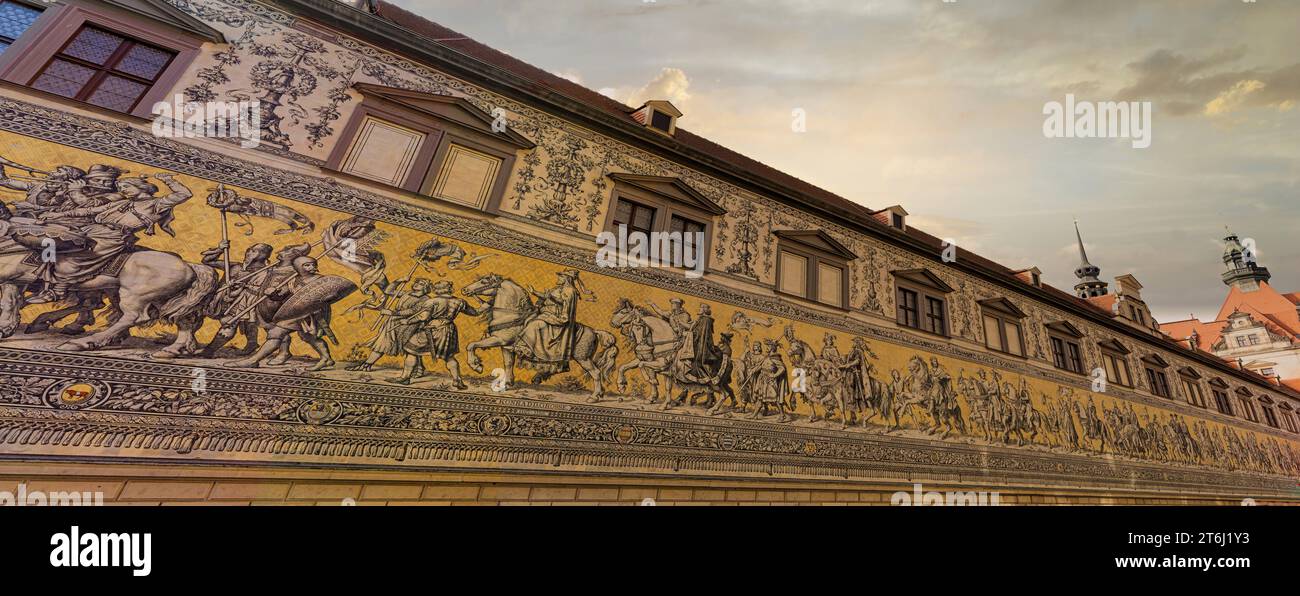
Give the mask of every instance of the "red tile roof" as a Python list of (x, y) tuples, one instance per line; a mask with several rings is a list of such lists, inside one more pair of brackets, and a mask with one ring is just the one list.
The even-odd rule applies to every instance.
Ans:
[(1084, 299), (1089, 303), (1104, 311), (1109, 315), (1114, 316), (1114, 306), (1117, 298), (1117, 294), (1107, 294), (1099, 296), (1091, 297)]
[(1160, 330), (1174, 339), (1180, 341), (1184, 345), (1188, 345), (1185, 340), (1190, 337), (1194, 330), (1200, 337), (1200, 349), (1209, 353), (1211, 347), (1219, 340), (1226, 321), (1218, 321), (1204, 322), (1194, 318), (1186, 320), (1160, 324)]

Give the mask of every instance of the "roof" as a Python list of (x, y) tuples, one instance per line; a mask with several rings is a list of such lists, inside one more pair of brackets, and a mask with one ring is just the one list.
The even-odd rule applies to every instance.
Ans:
[(1160, 324), (1161, 331), (1176, 340), (1183, 341), (1190, 337), (1194, 330), (1199, 336), (1201, 349), (1208, 352), (1213, 345), (1219, 340), (1227, 321), (1219, 321), (1203, 322), (1195, 318), (1185, 320)]
[(1293, 343), (1300, 342), (1300, 315), (1297, 311), (1297, 304), (1300, 300), (1300, 293), (1281, 294), (1265, 282), (1261, 282), (1258, 291), (1244, 292), (1235, 286), (1231, 288), (1215, 320), (1206, 323), (1195, 318), (1161, 324), (1161, 331), (1178, 340), (1186, 340), (1194, 330), (1201, 338), (1201, 346), (1207, 350), (1219, 340), (1230, 316), (1236, 312), (1244, 313), (1263, 325), (1271, 333), (1291, 339)]
[(1104, 311), (1111, 316), (1115, 315), (1114, 306), (1117, 299), (1117, 295), (1113, 293), (1109, 293), (1103, 295), (1086, 298), (1085, 301)]
[(1234, 311), (1246, 312), (1265, 323), (1271, 323), (1280, 329), (1280, 334), (1293, 339), (1300, 335), (1300, 312), (1297, 312), (1296, 301), (1288, 297), (1296, 294), (1284, 295), (1278, 292), (1266, 282), (1260, 282), (1259, 289), (1251, 292), (1243, 292), (1237, 286), (1232, 287), (1220, 310), (1217, 319), (1224, 320)]

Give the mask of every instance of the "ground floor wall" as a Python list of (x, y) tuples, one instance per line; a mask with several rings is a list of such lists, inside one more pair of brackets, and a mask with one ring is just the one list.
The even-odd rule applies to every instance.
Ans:
[[(872, 503), (924, 479), (926, 492), (959, 485), (1003, 492), (1009, 503), (1041, 499), (1196, 502), (1294, 501), (1300, 454), (1294, 435), (1249, 426), (1206, 411), (1117, 388), (1093, 394), (1086, 380), (963, 344), (904, 333), (887, 321), (800, 304), (765, 291), (661, 270), (599, 268), (594, 249), (551, 240), (513, 219), (456, 215), (431, 202), (408, 202), (296, 169), (246, 161), (20, 102), (0, 99), (0, 156), (39, 171), (123, 172), (101, 203), (114, 213), (156, 212), (153, 224), (122, 232), (132, 249), (109, 254), (104, 243), (79, 248), (75, 236), (111, 232), (99, 222), (65, 222), (71, 239), (53, 263), (54, 279), (81, 279), (61, 305), (24, 304), (45, 286), (42, 258), (29, 247), (46, 224), (15, 210), (0, 241), (0, 450), (17, 481), (54, 482), (62, 473), (106, 484), (116, 501), (171, 502), (173, 490), (194, 500), (224, 500), (247, 473), (254, 501), (329, 501), (336, 492), (312, 492), (338, 478), (340, 500), (419, 500), (452, 486), (469, 501), (564, 501), (650, 489), (660, 501), (738, 502), (745, 495), (844, 495)], [(142, 192), (120, 197), (126, 179), (146, 174)], [(230, 277), (254, 281), (229, 288), (222, 239), (229, 239)], [(33, 198), (6, 191), (5, 204)], [(57, 188), (41, 201), (67, 201)], [(375, 498), (389, 485), (399, 498)]]
[(972, 504), (991, 503), (1008, 506), (1061, 505), (1205, 505), (1241, 506), (1244, 501), (1258, 505), (1300, 505), (1298, 498), (1255, 498), (1233, 493), (1207, 494), (1081, 486), (1008, 486), (1002, 483), (934, 482), (924, 479), (866, 482), (787, 480), (717, 480), (683, 477), (612, 478), (606, 475), (507, 473), (493, 471), (441, 472), (381, 471), (342, 472), (329, 469), (288, 470), (263, 467), (207, 467), (146, 465), (0, 462), (0, 491), (18, 495), (21, 485), (25, 494), (101, 493), (104, 505), (157, 506), (161, 505), (448, 506), (497, 505), (520, 506), (889, 506), (915, 503), (927, 493), (970, 495)]

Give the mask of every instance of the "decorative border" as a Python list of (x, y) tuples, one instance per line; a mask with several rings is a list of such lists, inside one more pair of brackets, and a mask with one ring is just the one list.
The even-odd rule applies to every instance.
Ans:
[[(98, 456), (105, 447), (116, 450), (113, 460), (147, 457), (257, 464), (280, 462), (292, 455), (294, 465), (346, 464), (385, 467), (495, 465), (505, 468), (597, 468), (613, 473), (689, 473), (730, 476), (872, 479), (885, 477), (996, 478), (999, 483), (1015, 480), (1032, 483), (1087, 485), (1206, 492), (1244, 489), (1281, 496), (1294, 494), (1292, 480), (1248, 472), (1233, 473), (1175, 465), (1161, 466), (1111, 458), (776, 425), (768, 423), (517, 398), (277, 375), (273, 373), (206, 369), (210, 410), (182, 411), (175, 406), (189, 390), (193, 366), (131, 361), (110, 357), (0, 348), (0, 369), (14, 374), (0, 396), (0, 443), (24, 452), (40, 446), (42, 455)], [(76, 409), (52, 406), (48, 400), (72, 381), (95, 386), (102, 392)], [(129, 399), (133, 394), (153, 397), (149, 411), (115, 409), (110, 399)]]

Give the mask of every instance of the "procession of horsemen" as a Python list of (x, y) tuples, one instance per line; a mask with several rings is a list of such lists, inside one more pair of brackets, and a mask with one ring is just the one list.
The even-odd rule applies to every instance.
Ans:
[[(430, 364), (442, 363), (454, 389), (466, 389), (459, 358), (478, 374), (486, 372), (480, 351), (497, 349), (504, 367), (495, 371), (494, 391), (516, 389), (515, 368), (532, 369), (534, 386), (577, 365), (590, 381), (592, 403), (604, 398), (607, 383), (616, 384), (620, 401), (636, 396), (663, 409), (693, 407), (708, 415), (794, 420), (798, 411), (807, 411), (807, 422), (830, 421), (843, 427), (875, 425), (890, 433), (906, 427), (941, 437), (956, 435), (1001, 442), (1190, 463), (1217, 461), (1243, 467), (1290, 461), (1275, 443), (1258, 442), (1253, 434), (1188, 422), (1173, 414), (1137, 414), (1131, 404), (1097, 406), (1090, 395), (1086, 405), (1064, 387), (1056, 398), (1041, 393), (1036, 406), (1025, 377), (1015, 383), (993, 370), (954, 376), (936, 357), (911, 356), (903, 370), (880, 371), (873, 361), (880, 360), (866, 340), (855, 336), (843, 350), (830, 332), (815, 349), (786, 326), (779, 337), (755, 338), (757, 328), (775, 325), (737, 313), (719, 333), (709, 304), (699, 303), (693, 315), (676, 296), (666, 306), (620, 298), (605, 330), (579, 323), (579, 303), (597, 301), (576, 269), (561, 270), (550, 289), (527, 288), (498, 273), (479, 275), (457, 293), (453, 281), (414, 276), (419, 267), (443, 277), (433, 266), (446, 256), (449, 268), (471, 269), (479, 263), (451, 244), (432, 239), (416, 251), (416, 265), (403, 279), (387, 279), (381, 253), (349, 254), (374, 229), (373, 222), (359, 216), (333, 223), (319, 241), (278, 247), (255, 242), (235, 256), (225, 227), (227, 215), (251, 213), (290, 224), (286, 231), (309, 232), (315, 225), (291, 209), (264, 201), (254, 203), (218, 186), (206, 202), (221, 211), (222, 242), (203, 251), (198, 264), (136, 244), (142, 236), (175, 235), (173, 210), (193, 198), (193, 192), (170, 174), (136, 175), (102, 163), (83, 169), (65, 165), (48, 172), (0, 158), (0, 190), (23, 193), (22, 200), (0, 202), (0, 339), (14, 334), (21, 327), (20, 311), (28, 305), (49, 305), (21, 330), (29, 334), (56, 332), (66, 337), (61, 350), (95, 350), (122, 343), (134, 328), (162, 322), (176, 327), (175, 338), (152, 358), (218, 359), (233, 368), (289, 365), (296, 339), (316, 353), (311, 372), (336, 368), (331, 346), (340, 342), (331, 326), (335, 303), (359, 291), (368, 298), (346, 311), (371, 311), (371, 335), (358, 344), (361, 354), (346, 369), (369, 374), (385, 358), (402, 369), (389, 383), (409, 384), (431, 376)], [(481, 316), (486, 326), (483, 336), (462, 346), (458, 320)], [(361, 284), (318, 271), (323, 257), (361, 274)], [(215, 334), (204, 346), (194, 334), (208, 321), (217, 321)], [(631, 361), (616, 365), (622, 344)], [(106, 328), (90, 332), (100, 315)]]

